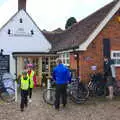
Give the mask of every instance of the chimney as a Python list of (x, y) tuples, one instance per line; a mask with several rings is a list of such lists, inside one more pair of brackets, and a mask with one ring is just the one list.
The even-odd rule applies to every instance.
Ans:
[(22, 9), (24, 9), (26, 12), (26, 0), (18, 0), (18, 11)]

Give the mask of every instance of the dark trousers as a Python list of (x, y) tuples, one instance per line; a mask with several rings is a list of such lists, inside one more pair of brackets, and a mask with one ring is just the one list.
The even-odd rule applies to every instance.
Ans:
[(29, 88), (29, 97), (31, 100), (32, 96), (32, 88)]
[(55, 108), (58, 109), (59, 109), (60, 103), (60, 98), (62, 98), (62, 103), (64, 107), (67, 103), (67, 85), (65, 84), (58, 84), (56, 85), (56, 89), (55, 100), (56, 98), (55, 103)]
[(23, 111), (24, 107), (25, 105), (27, 108), (28, 101), (27, 96), (28, 98), (28, 90), (21, 90), (21, 102), (20, 107)]

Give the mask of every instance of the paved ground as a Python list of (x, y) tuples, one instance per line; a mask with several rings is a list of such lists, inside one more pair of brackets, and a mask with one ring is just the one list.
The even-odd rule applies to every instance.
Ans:
[(21, 113), (19, 106), (19, 100), (18, 103), (7, 104), (7, 103), (0, 102), (0, 120), (120, 120), (120, 99), (118, 98), (111, 101), (99, 98), (95, 99), (89, 99), (86, 103), (81, 105), (77, 105), (71, 102), (68, 105), (64, 110), (62, 107), (60, 111), (56, 111), (52, 106), (45, 104), (42, 98), (42, 93), (40, 89), (36, 89), (33, 94), (34, 96), (33, 102), (30, 104), (29, 104), (28, 108), (26, 108), (24, 112)]

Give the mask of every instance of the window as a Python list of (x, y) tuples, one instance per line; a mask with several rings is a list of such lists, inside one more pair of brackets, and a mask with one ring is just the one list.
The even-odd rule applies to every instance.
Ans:
[(48, 64), (48, 57), (44, 57), (46, 56), (42, 57), (42, 72), (48, 72), (49, 71)]
[(28, 58), (29, 57), (23, 57), (23, 66), (25, 70), (27, 68), (27, 64), (31, 63), (30, 62)]
[(120, 51), (112, 51), (111, 54), (111, 58), (116, 66), (120, 66)]
[(51, 58), (50, 56), (50, 71), (52, 74), (53, 69), (56, 65), (56, 56), (52, 56)]
[(23, 21), (21, 17), (19, 21), (21, 23), (23, 23)]
[(65, 52), (67, 53), (63, 53), (59, 54), (59, 58), (62, 60), (63, 64), (65, 64), (67, 66), (71, 65), (70, 64), (70, 57), (69, 53)]

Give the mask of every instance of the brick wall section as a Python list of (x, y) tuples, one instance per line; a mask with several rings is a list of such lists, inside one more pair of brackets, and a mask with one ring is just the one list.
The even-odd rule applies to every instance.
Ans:
[[(91, 79), (89, 79), (89, 74), (92, 73), (94, 72), (91, 70), (91, 66), (97, 66), (97, 72), (103, 72), (103, 46), (102, 42), (104, 41), (101, 41), (105, 38), (109, 38), (111, 42), (111, 50), (120, 50), (120, 23), (117, 18), (118, 14), (116, 14), (109, 22), (99, 34), (88, 47), (87, 51), (83, 52), (81, 52), (79, 53), (80, 57), (80, 76), (82, 81), (87, 82)], [(71, 64), (71, 68), (75, 67), (75, 61), (72, 56), (72, 53), (70, 59)], [(120, 78), (120, 68), (115, 69), (117, 70), (117, 78)]]
[(18, 0), (18, 10), (24, 9), (26, 12), (26, 0)]

